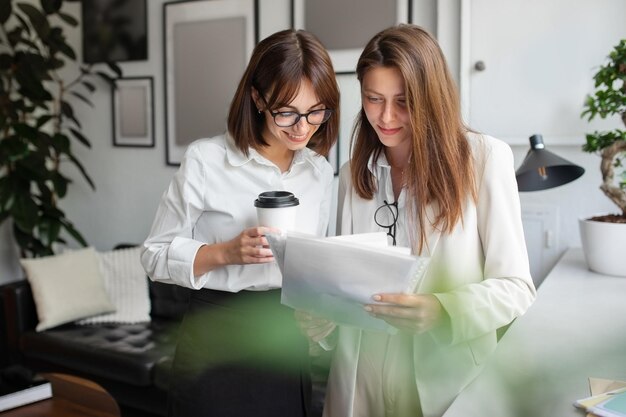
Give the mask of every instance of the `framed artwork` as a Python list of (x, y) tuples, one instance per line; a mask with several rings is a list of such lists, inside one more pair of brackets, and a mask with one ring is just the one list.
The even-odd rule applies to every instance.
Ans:
[(257, 0), (196, 0), (163, 3), (164, 32), (164, 50), (166, 145), (166, 165), (179, 165), (187, 146), (196, 139), (214, 136), (225, 132), (228, 108), (257, 40), (255, 16), (257, 11)]
[(147, 0), (84, 0), (81, 5), (82, 15), (83, 62), (90, 63), (147, 60), (148, 55), (147, 48)]
[(154, 134), (153, 77), (127, 77), (117, 79), (112, 89), (113, 145), (121, 147), (155, 147)]
[(337, 73), (350, 73), (355, 72), (357, 60), (363, 48), (372, 36), (384, 28), (400, 23), (409, 22), (410, 0), (292, 0), (292, 26), (297, 29), (305, 29), (314, 33), (328, 50)]

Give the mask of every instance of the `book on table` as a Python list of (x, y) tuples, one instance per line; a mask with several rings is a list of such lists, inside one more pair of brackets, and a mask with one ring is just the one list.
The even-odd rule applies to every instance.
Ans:
[(592, 406), (592, 407), (587, 410), (598, 416), (605, 417), (626, 417), (626, 391), (623, 389), (618, 392), (614, 392), (601, 402)]
[(27, 384), (20, 384), (13, 386), (9, 386), (5, 385), (0, 388), (0, 412), (46, 399), (52, 397), (52, 388), (50, 382), (41, 377), (36, 377)]

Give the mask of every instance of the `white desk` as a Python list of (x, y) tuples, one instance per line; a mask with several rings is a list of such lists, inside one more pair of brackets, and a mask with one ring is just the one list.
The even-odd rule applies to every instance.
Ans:
[(446, 417), (498, 417), (585, 416), (584, 412), (572, 406), (575, 400), (589, 395), (588, 377), (626, 380), (626, 278), (605, 276), (588, 271), (581, 248), (574, 248), (567, 251), (539, 288), (536, 300), (526, 314), (515, 321), (501, 340), (497, 349), (478, 378), (463, 391), (444, 415)]

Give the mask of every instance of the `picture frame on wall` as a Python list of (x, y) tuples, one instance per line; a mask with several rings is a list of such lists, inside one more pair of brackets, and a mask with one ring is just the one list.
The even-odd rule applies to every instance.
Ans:
[(229, 105), (258, 38), (256, 28), (257, 0), (195, 0), (163, 3), (164, 43), (166, 165), (178, 166), (188, 145), (195, 140), (223, 134), (226, 130), (226, 122)]
[(113, 146), (120, 147), (155, 147), (154, 131), (153, 76), (145, 77), (127, 77), (116, 79), (112, 89), (113, 140)]
[(148, 59), (147, 36), (148, 32), (147, 11), (147, 0), (83, 0), (81, 5), (82, 29), (82, 44), (83, 62), (90, 64), (109, 62), (140, 61)]
[(305, 29), (314, 33), (327, 48), (335, 69), (336, 73), (354, 73), (359, 56), (367, 42), (374, 35), (381, 30), (399, 23), (405, 23), (409, 22), (411, 11), (411, 0), (358, 0), (358, 7), (354, 7), (355, 2), (350, 0), (291, 0), (292, 16), (292, 26), (297, 29)]

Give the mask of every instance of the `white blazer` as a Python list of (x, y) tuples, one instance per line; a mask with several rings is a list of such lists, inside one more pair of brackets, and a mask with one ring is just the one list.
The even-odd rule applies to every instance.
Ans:
[[(468, 138), (475, 162), (475, 176), (478, 186), (478, 202), (468, 201), (463, 212), (463, 219), (450, 234), (442, 234), (430, 227), (427, 234), (430, 246), (434, 248), (430, 268), (417, 293), (434, 293), (450, 317), (450, 326), (414, 336), (415, 379), (424, 417), (441, 416), (459, 393), (479, 372), (484, 361), (496, 348), (496, 330), (524, 313), (534, 300), (536, 293), (530, 273), (521, 219), (521, 214), (512, 153), (508, 145), (492, 137), (469, 133)], [(334, 352), (328, 384), (324, 417), (352, 417), (361, 330), (340, 326), (338, 342)], [(349, 162), (340, 169), (337, 230), (341, 234), (361, 233), (381, 230), (373, 220), (375, 211), (389, 195), (391, 188), (388, 165), (370, 163), (371, 169), (378, 182), (378, 190), (373, 200), (364, 200), (358, 196), (351, 185)]]

